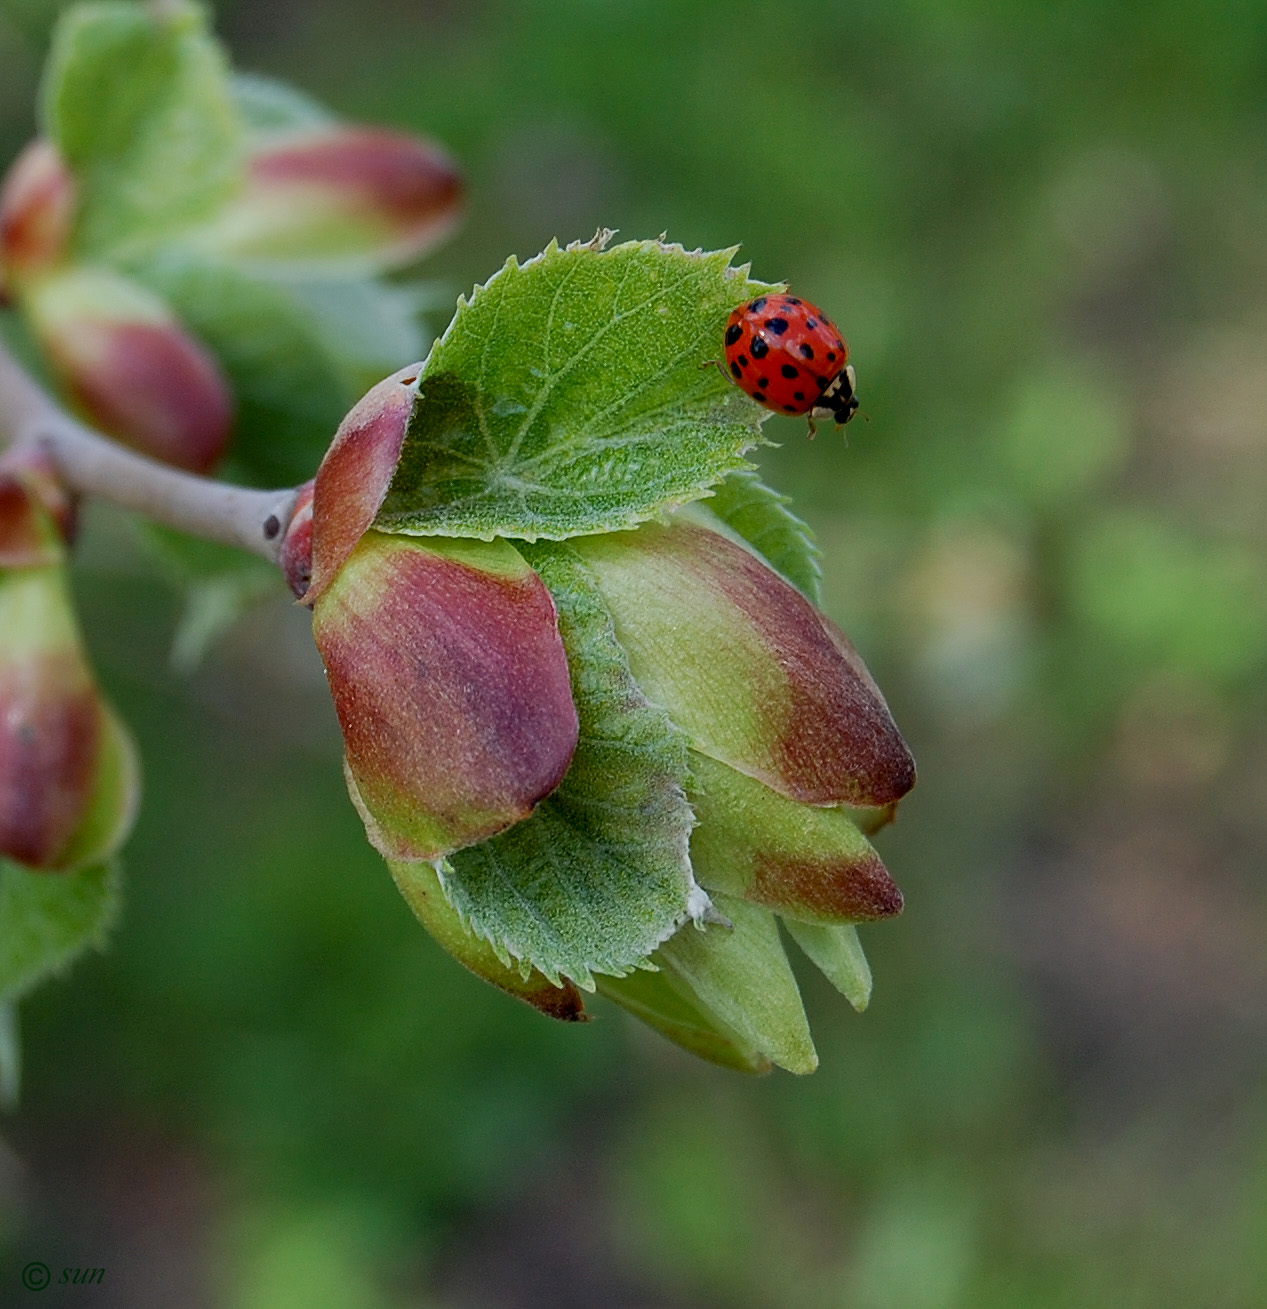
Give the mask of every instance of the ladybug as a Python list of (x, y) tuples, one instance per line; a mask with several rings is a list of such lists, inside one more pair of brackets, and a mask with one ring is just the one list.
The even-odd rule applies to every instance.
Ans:
[(731, 376), (748, 395), (772, 411), (792, 415), (808, 414), (811, 437), (815, 432), (815, 419), (832, 417), (838, 426), (848, 423), (858, 409), (854, 368), (848, 363), (848, 348), (837, 326), (812, 303), (788, 294), (766, 294), (737, 307), (731, 315), (724, 335), (725, 357)]

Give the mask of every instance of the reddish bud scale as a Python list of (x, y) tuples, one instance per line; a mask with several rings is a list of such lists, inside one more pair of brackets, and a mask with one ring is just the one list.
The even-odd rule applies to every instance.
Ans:
[(463, 189), (460, 175), (445, 153), (431, 142), (399, 132), (340, 126), (284, 136), (260, 147), (249, 161), (246, 184), (204, 235), (211, 244), (239, 257), (289, 264), (351, 264), (382, 268), (401, 265), (419, 257), (449, 233), (459, 219)]
[(416, 401), (422, 364), (409, 366), (374, 386), (345, 417), (318, 471), (313, 492), (311, 547), (311, 588), (306, 598), (310, 605), (316, 602), (372, 523), (390, 487)]
[(318, 186), (334, 197), (342, 197), (350, 207), (361, 205), (384, 214), (406, 234), (449, 214), (462, 196), (461, 176), (446, 154), (432, 143), (410, 135), (380, 129), (346, 127), (260, 151), (250, 162), (250, 178), (255, 183), (270, 186)]
[[(713, 531), (679, 521), (668, 527), (645, 525), (637, 531), (577, 539), (575, 546), (596, 569), (638, 680), (692, 737), (696, 748), (798, 802), (811, 805), (887, 806), (909, 791), (915, 780), (914, 763), (880, 693), (852, 650), (842, 648), (811, 603), (751, 552)], [(694, 640), (679, 614), (688, 612), (705, 636)]]
[(303, 599), (309, 589), (312, 574), (314, 481), (310, 480), (298, 489), (289, 524), (286, 528), (282, 543), (279, 562), (287, 584), (296, 598)]
[(873, 853), (853, 863), (843, 877), (839, 865), (828, 859), (792, 858), (780, 853), (756, 851), (753, 858), (754, 876), (744, 893), (744, 898), (778, 912), (813, 921), (840, 922), (863, 922), (895, 916), (903, 910), (903, 897), (878, 856)]
[(0, 458), (0, 569), (44, 566), (61, 562), (65, 554), (64, 544), (74, 535), (76, 503), (61, 483), (51, 462), (41, 453), (12, 450)]
[(314, 636), (323, 657), (345, 742), (349, 770), (372, 843), (389, 859), (429, 860), (488, 837), (522, 819), (561, 782), (575, 748), (579, 728), (552, 597), (537, 576), (506, 543), (427, 540), (368, 532), (314, 605)]
[(892, 916), (902, 911), (903, 898), (876, 853), (855, 824), (852, 810), (799, 804), (724, 764), (697, 754), (692, 758), (692, 784), (689, 794), (699, 820), (691, 838), (691, 856), (702, 886), (736, 896), (795, 919), (826, 924), (859, 922)]

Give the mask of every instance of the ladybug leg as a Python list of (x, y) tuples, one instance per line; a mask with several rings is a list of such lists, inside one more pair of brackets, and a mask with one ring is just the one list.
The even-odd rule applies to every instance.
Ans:
[(808, 433), (808, 439), (813, 440), (817, 434), (817, 426), (812, 415), (807, 415)]
[(719, 370), (724, 378), (729, 382), (732, 380), (723, 362), (715, 359), (710, 359), (698, 364), (701, 370), (714, 366)]

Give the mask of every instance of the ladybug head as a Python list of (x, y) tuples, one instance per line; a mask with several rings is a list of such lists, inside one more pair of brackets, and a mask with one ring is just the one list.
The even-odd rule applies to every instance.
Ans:
[(820, 412), (824, 417), (830, 414), (837, 425), (845, 425), (858, 413), (859, 403), (856, 394), (856, 376), (852, 365), (847, 365), (832, 381), (819, 398), (815, 407), (816, 413)]

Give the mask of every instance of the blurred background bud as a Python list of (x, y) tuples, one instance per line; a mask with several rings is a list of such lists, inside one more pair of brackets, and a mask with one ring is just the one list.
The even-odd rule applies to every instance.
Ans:
[(39, 451), (12, 449), (0, 457), (0, 569), (56, 564), (64, 560), (66, 543), (73, 534), (75, 522), (75, 501), (58, 479), (51, 461)]
[(159, 297), (134, 282), (104, 268), (78, 266), (47, 276), (31, 287), (27, 303), (32, 324), (65, 388), (90, 421), (108, 434), (154, 458), (194, 472), (209, 472), (225, 452), (233, 424), (233, 397), (213, 355), (184, 328)]
[(207, 245), (236, 258), (264, 262), (277, 269), (290, 266), (311, 274), (331, 265), (364, 272), (402, 266), (426, 254), (452, 231), (461, 215), (463, 184), (456, 166), (437, 145), (421, 137), (374, 128), (334, 125), (268, 140), (250, 157), (244, 189), (217, 217), (203, 236)]
[(11, 543), (20, 533), (9, 531), (16, 523), (39, 549), (27, 553), (28, 564), (0, 566), (0, 854), (32, 869), (69, 869), (101, 860), (120, 846), (134, 819), (139, 782), (135, 751), (127, 732), (101, 696), (83, 652), (57, 526), (29, 492), (25, 513), (16, 503), (23, 479), (12, 474), (10, 459), (0, 477), (0, 537)]
[(73, 179), (55, 147), (48, 141), (36, 138), (14, 160), (0, 188), (0, 296), (8, 293), (22, 281), (54, 265), (62, 258), (70, 238), (74, 213), (75, 191)]

